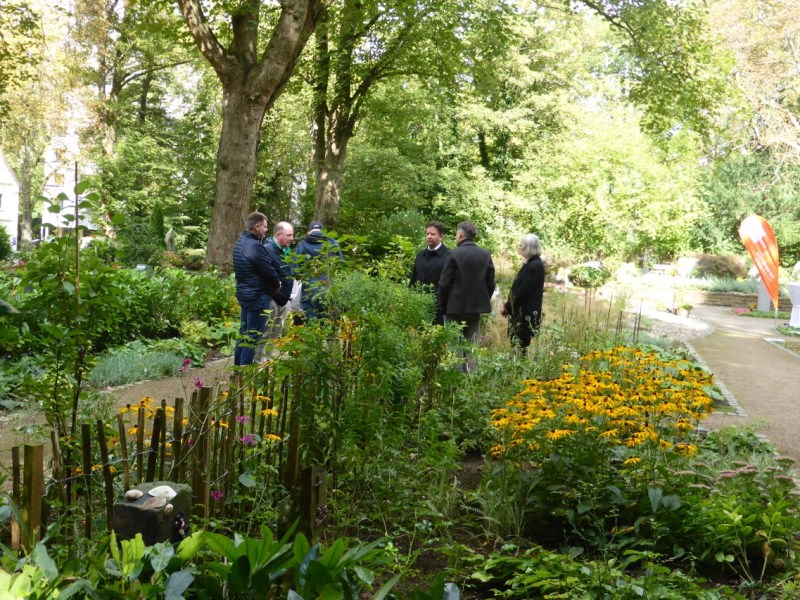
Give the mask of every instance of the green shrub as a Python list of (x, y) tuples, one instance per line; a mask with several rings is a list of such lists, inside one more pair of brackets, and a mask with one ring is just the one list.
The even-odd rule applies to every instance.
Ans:
[(579, 265), (570, 269), (569, 276), (569, 280), (578, 287), (585, 288), (599, 288), (607, 282), (611, 275), (609, 270), (602, 266)]
[(181, 339), (169, 339), (151, 342), (135, 341), (110, 351), (101, 356), (89, 374), (88, 381), (94, 388), (112, 387), (140, 381), (176, 375), (186, 359), (190, 360), (194, 366), (202, 366), (205, 352), (201, 347)]
[(188, 248), (179, 250), (178, 254), (180, 258), (183, 267), (190, 270), (199, 271), (204, 267), (206, 253), (205, 249), (196, 249)]
[(4, 261), (11, 257), (13, 250), (11, 243), (10, 236), (5, 228), (5, 227), (0, 226), (0, 261)]
[(714, 255), (700, 254), (695, 256), (698, 260), (696, 268), (697, 276), (707, 278), (711, 277), (737, 279), (746, 277), (747, 273), (744, 257), (737, 255), (724, 255), (720, 256)]

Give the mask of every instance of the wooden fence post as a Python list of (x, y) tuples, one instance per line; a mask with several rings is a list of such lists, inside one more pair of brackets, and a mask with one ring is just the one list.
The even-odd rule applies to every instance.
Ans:
[(107, 522), (107, 528), (109, 532), (113, 529), (113, 509), (114, 501), (113, 480), (112, 476), (105, 430), (105, 424), (103, 420), (97, 419), (96, 424), (98, 435), (98, 441), (100, 449), (104, 482)]
[[(301, 388), (299, 378), (296, 374), (292, 391), (292, 399), (289, 418), (289, 438), (286, 453), (286, 466), (284, 474), (284, 484), (288, 489), (292, 489), (297, 482), (299, 475), (299, 453), (300, 431), (300, 410), (301, 402), (299, 397)], [(289, 392), (287, 388), (284, 392), (284, 398), (287, 398)], [(283, 406), (289, 405), (287, 400)]]
[(148, 460), (146, 477), (145, 481), (150, 482), (154, 481), (156, 469), (159, 458), (159, 446), (163, 427), (165, 419), (165, 413), (162, 408), (158, 408), (154, 417), (152, 434)]
[(191, 431), (194, 441), (192, 448), (194, 456), (192, 478), (193, 500), (193, 509), (197, 517), (206, 518), (209, 495), (209, 479), (208, 475), (209, 461), (209, 438), (210, 434), (208, 425), (209, 411), (210, 388), (203, 387), (193, 393), (191, 413), (192, 422)]
[(42, 501), (44, 490), (44, 480), (43, 445), (34, 446), (24, 445), (23, 487), (24, 497), (22, 515), (26, 535), (23, 536), (23, 546), (26, 552), (31, 552), (40, 536), (41, 532)]
[(184, 449), (182, 441), (183, 433), (183, 406), (184, 402), (182, 397), (175, 398), (175, 407), (173, 423), (172, 448), (172, 455), (173, 457), (170, 474), (170, 478), (175, 477), (174, 481), (184, 483), (185, 469), (185, 464)]
[(128, 458), (127, 438), (124, 420), (122, 414), (118, 412), (117, 416), (117, 420), (119, 435), (120, 447), (122, 459), (124, 483), (124, 489), (127, 490), (131, 488), (129, 457)]

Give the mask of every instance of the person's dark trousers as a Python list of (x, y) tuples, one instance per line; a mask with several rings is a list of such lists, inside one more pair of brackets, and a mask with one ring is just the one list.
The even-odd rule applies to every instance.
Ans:
[(239, 366), (253, 364), (257, 348), (263, 341), (262, 337), (266, 326), (270, 304), (270, 298), (265, 295), (253, 301), (241, 305), (241, 311), (239, 337), (236, 343), (234, 358), (234, 365)]
[(476, 345), (480, 343), (480, 332), (481, 314), (454, 315), (444, 315), (443, 321), (445, 325), (449, 322), (456, 322), (460, 324), (462, 329), (462, 333), (465, 339), (469, 342)]
[[(461, 326), (462, 334), (467, 341), (474, 345), (478, 345), (480, 341), (480, 334), (481, 314), (469, 314), (467, 315), (444, 315), (444, 324), (451, 322), (458, 322)], [(463, 355), (463, 352), (459, 350), (458, 355), (463, 359), (463, 363), (458, 369), (464, 372), (470, 372), (475, 368), (471, 358)]]

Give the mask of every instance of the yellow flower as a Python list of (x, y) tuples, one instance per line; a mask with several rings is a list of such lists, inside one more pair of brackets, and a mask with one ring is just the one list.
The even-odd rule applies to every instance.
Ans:
[(559, 430), (552, 430), (547, 433), (546, 437), (552, 441), (560, 439), (564, 437), (568, 437), (574, 435), (575, 432), (572, 430), (568, 430), (563, 429)]
[(270, 408), (267, 408), (259, 412), (263, 416), (270, 416), (277, 417), (278, 415), (278, 411), (274, 409)]
[(270, 433), (269, 433), (265, 435), (266, 439), (278, 442), (282, 441), (282, 439), (280, 436)]
[(675, 451), (682, 455), (689, 456), (693, 456), (697, 453), (698, 449), (695, 445), (687, 443), (675, 444)]
[(625, 466), (632, 466), (640, 463), (642, 458), (638, 457), (631, 457), (626, 460), (622, 463), (624, 467)]

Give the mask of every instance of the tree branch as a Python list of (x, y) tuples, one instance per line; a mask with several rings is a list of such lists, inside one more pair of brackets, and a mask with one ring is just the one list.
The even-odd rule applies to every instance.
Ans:
[(238, 61), (223, 48), (208, 23), (203, 13), (199, 0), (177, 0), (190, 32), (201, 52), (214, 69), (221, 80), (227, 80), (233, 72), (239, 69)]

